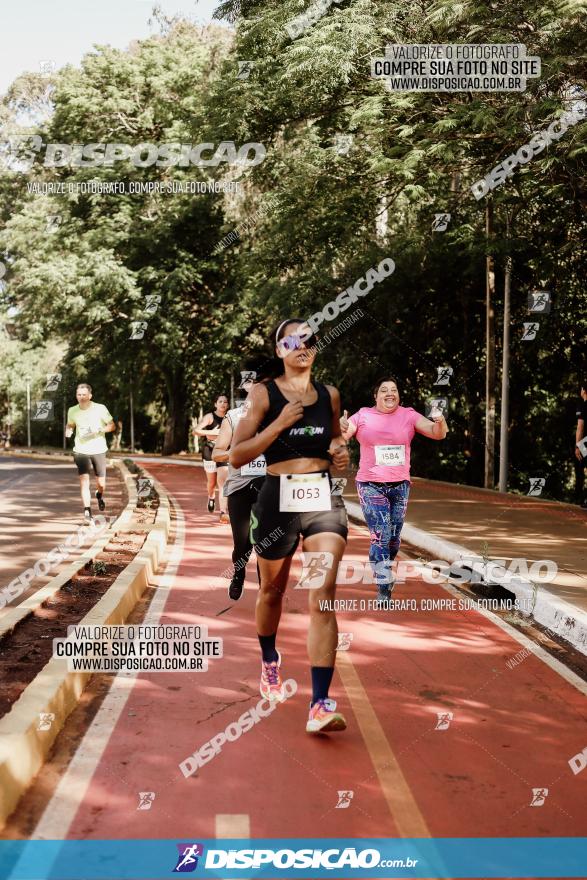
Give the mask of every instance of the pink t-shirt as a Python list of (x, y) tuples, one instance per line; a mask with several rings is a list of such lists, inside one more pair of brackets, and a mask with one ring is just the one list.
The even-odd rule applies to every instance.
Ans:
[(393, 413), (381, 413), (374, 407), (364, 407), (350, 417), (349, 422), (356, 426), (357, 430), (354, 436), (360, 444), (360, 462), (356, 480), (362, 482), (392, 482), (410, 480), (410, 448), (412, 439), (415, 433), (415, 424), (423, 416), (412, 408), (399, 406)]

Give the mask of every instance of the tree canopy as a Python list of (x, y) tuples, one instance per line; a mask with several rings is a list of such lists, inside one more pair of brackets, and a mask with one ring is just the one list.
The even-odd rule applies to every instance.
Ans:
[[(444, 444), (420, 446), (414, 458), (414, 473), (455, 481), (482, 483), (484, 449), (486, 256), (494, 256), (497, 360), (500, 364), (504, 268), (509, 255), (512, 259), (510, 486), (526, 492), (529, 476), (547, 476), (547, 493), (566, 498), (571, 470), (575, 400), (585, 365), (585, 124), (575, 124), (482, 200), (475, 199), (470, 186), (579, 101), (584, 84), (585, 4), (580, 0), (425, 2), (354, 0), (321, 4), (321, 15), (292, 39), (287, 24), (317, 4), (291, 0), (226, 0), (216, 10), (223, 24), (201, 27), (180, 18), (161, 21), (161, 34), (120, 50), (96, 46), (77, 69), (68, 67), (48, 76), (28, 74), (13, 83), (0, 108), (4, 133), (39, 135), (45, 144), (236, 144), (262, 144), (267, 154), (257, 166), (234, 164), (136, 167), (125, 161), (110, 165), (45, 167), (39, 160), (25, 173), (13, 159), (0, 172), (0, 257), (6, 266), (1, 303), (10, 314), (20, 346), (34, 350), (52, 340), (67, 347), (60, 366), (71, 381), (88, 377), (112, 407), (125, 414), (132, 382), (142, 445), (169, 453), (188, 448), (188, 417), (229, 387), (245, 355), (266, 344), (269, 329), (286, 316), (313, 314), (386, 257), (394, 260), (396, 271), (357, 303), (365, 316), (325, 348), (318, 360), (318, 377), (339, 386), (347, 410), (370, 404), (370, 386), (380, 374), (397, 374), (404, 403), (422, 411), (430, 397), (447, 396), (451, 431)], [(524, 43), (530, 56), (541, 56), (542, 72), (523, 92), (393, 92), (370, 74), (372, 58), (382, 56), (388, 43)], [(76, 184), (125, 181), (126, 192), (30, 193), (30, 181)], [(209, 192), (129, 192), (129, 183), (215, 183)], [(540, 317), (528, 313), (528, 294), (534, 289), (550, 291), (553, 309)], [(453, 368), (449, 387), (435, 385), (440, 365)], [(524, 339), (524, 322), (539, 322), (535, 340)], [(146, 322), (143, 338), (130, 339), (132, 322)], [(437, 214), (451, 214), (443, 232), (434, 221)], [(494, 214), (490, 235), (486, 234), (487, 204)]]

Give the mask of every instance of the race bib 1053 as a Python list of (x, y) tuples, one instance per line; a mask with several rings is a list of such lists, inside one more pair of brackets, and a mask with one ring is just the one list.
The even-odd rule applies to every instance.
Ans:
[(320, 474), (306, 474), (280, 475), (280, 512), (310, 512), (326, 510), (331, 510), (330, 482), (327, 473)]

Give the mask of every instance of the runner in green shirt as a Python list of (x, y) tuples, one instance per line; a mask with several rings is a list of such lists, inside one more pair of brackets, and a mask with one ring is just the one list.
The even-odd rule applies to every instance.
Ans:
[(80, 487), (85, 519), (91, 521), (90, 466), (94, 469), (97, 487), (95, 494), (100, 512), (106, 507), (103, 497), (106, 480), (106, 458), (107, 446), (105, 434), (115, 430), (115, 425), (111, 415), (106, 406), (92, 401), (92, 387), (86, 383), (80, 383), (76, 389), (76, 398), (79, 404), (68, 409), (67, 424), (65, 434), (69, 439), (75, 428), (74, 459), (80, 479)]

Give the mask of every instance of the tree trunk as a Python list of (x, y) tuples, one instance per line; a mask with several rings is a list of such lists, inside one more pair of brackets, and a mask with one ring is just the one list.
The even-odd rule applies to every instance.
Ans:
[(506, 226), (507, 250), (504, 281), (504, 316), (503, 339), (502, 370), (502, 390), (500, 428), (500, 453), (499, 492), (507, 492), (509, 461), (509, 379), (510, 357), (510, 332), (511, 312), (510, 303), (512, 260), (510, 249), (510, 222), (509, 215), (506, 215)]
[(187, 393), (183, 371), (179, 371), (167, 378), (167, 412), (163, 448), (163, 455), (170, 455), (188, 449), (188, 442), (189, 416), (187, 404)]
[(494, 308), (495, 290), (495, 275), (494, 258), (490, 251), (492, 247), (493, 227), (493, 205), (489, 198), (486, 209), (486, 235), (487, 245), (486, 270), (486, 415), (485, 438), (485, 475), (484, 484), (485, 488), (494, 489), (495, 423), (496, 396), (495, 389), (496, 382), (495, 331), (495, 312)]
[[(464, 431), (463, 444), (463, 452), (465, 459), (465, 470), (464, 477), (466, 485), (480, 485), (482, 480), (484, 446), (481, 441), (482, 425), (479, 413), (480, 392), (477, 377), (470, 377), (467, 370), (463, 378), (463, 384), (467, 414), (467, 425)], [(474, 354), (473, 344), (471, 340), (475, 339), (475, 317), (473, 313), (476, 308), (471, 290), (463, 287), (460, 292), (460, 310), (463, 317), (463, 337), (466, 347), (463, 353), (463, 359), (466, 363)]]

